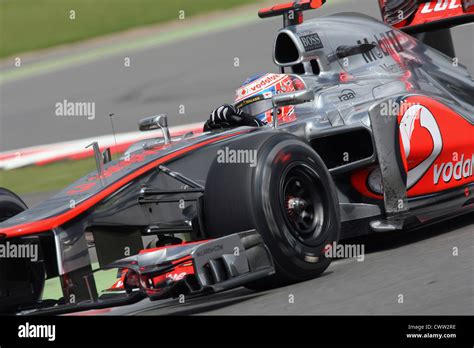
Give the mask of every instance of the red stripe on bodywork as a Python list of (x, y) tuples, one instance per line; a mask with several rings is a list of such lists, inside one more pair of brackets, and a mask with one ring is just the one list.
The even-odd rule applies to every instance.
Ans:
[(198, 143), (164, 156), (133, 172), (129, 175), (121, 179), (78, 205), (74, 208), (56, 216), (42, 220), (27, 223), (0, 229), (0, 234), (4, 234), (8, 237), (16, 237), (34, 233), (41, 232), (53, 229), (76, 217), (102, 200), (132, 180), (152, 169), (158, 165), (206, 145), (243, 133), (244, 131), (225, 135)]

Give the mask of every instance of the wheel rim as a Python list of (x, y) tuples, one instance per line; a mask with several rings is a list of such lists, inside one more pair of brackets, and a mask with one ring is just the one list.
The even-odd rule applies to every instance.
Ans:
[(280, 200), (286, 224), (291, 234), (298, 240), (304, 244), (311, 245), (315, 245), (318, 238), (322, 234), (325, 217), (323, 198), (323, 192), (319, 177), (313, 169), (304, 163), (296, 163), (286, 169), (281, 177), (280, 190)]

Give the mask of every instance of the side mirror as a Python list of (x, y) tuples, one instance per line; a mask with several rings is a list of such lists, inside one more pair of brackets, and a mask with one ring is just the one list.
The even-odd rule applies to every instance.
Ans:
[(158, 128), (162, 130), (163, 135), (165, 143), (167, 144), (171, 142), (170, 134), (168, 128), (167, 117), (164, 113), (159, 115), (153, 116), (141, 119), (138, 124), (139, 124), (139, 131), (146, 131), (158, 129)]
[(103, 165), (102, 154), (101, 154), (98, 142), (94, 142), (84, 147), (87, 148), (91, 147), (93, 148), (96, 165), (98, 176), (100, 179), (102, 186), (104, 186), (103, 177)]
[[(279, 107), (291, 105), (296, 105), (300, 104), (314, 100), (315, 96), (314, 90), (308, 89), (304, 89), (306, 90), (301, 90), (287, 93), (277, 94), (272, 97), (272, 101), (274, 110), (273, 111), (273, 115), (277, 115), (277, 108)], [(277, 129), (278, 123), (278, 117), (273, 117), (273, 127)]]
[(102, 157), (103, 164), (105, 164), (111, 161), (112, 159), (111, 155), (111, 151), (110, 148), (107, 148), (101, 153)]

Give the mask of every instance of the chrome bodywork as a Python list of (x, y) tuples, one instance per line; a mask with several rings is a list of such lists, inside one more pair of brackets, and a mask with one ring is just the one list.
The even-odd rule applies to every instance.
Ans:
[[(368, 111), (371, 106), (385, 99), (410, 94), (421, 94), (436, 98), (467, 118), (470, 122), (474, 122), (474, 107), (472, 103), (474, 92), (474, 82), (464, 66), (412, 37), (379, 21), (365, 15), (352, 13), (342, 13), (306, 21), (302, 24), (281, 29), (276, 36), (273, 57), (275, 63), (282, 68), (299, 71), (307, 87), (314, 89), (316, 96), (313, 102), (296, 107), (299, 120), (308, 118), (307, 123), (314, 127), (321, 129), (346, 125), (360, 124), (369, 127), (370, 123)], [(350, 56), (340, 59), (336, 57), (337, 48), (343, 46), (352, 46), (362, 43), (372, 43), (377, 46), (369, 53)], [(320, 38), (320, 48), (308, 51), (303, 45), (301, 37), (315, 34)], [(291, 47), (282, 43), (287, 39), (291, 40), (298, 55), (296, 59), (283, 61), (280, 52)], [(314, 61), (318, 64), (315, 70)]]

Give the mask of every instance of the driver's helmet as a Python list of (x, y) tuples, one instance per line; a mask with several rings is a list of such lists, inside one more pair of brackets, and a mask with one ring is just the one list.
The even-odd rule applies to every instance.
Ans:
[[(234, 105), (246, 113), (257, 118), (265, 124), (272, 122), (273, 109), (272, 102), (272, 96), (276, 94), (291, 92), (297, 90), (304, 89), (304, 83), (299, 77), (286, 74), (265, 73), (251, 77), (244, 81), (242, 85), (236, 90), (235, 103)], [(284, 123), (296, 120), (295, 110), (295, 106), (278, 107), (278, 119), (279, 123)]]

